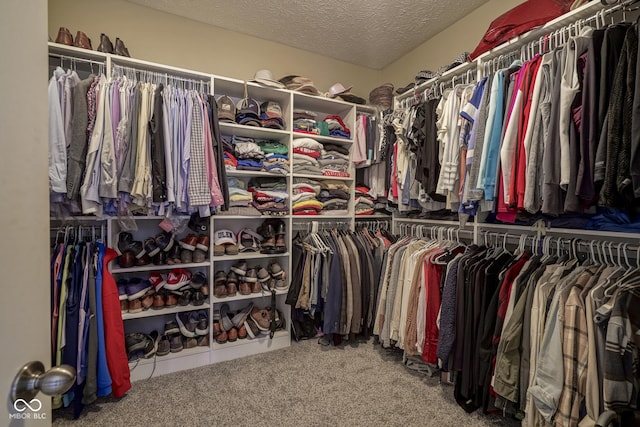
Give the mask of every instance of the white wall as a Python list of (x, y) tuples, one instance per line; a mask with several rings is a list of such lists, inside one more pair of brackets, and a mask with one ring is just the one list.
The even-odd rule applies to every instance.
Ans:
[(133, 57), (161, 63), (241, 79), (251, 79), (257, 69), (268, 68), (278, 78), (288, 74), (298, 74), (311, 78), (320, 90), (325, 91), (335, 82), (354, 86), (353, 92), (367, 99), (370, 89), (389, 81), (399, 88), (414, 80), (416, 72), (424, 69), (437, 70), (440, 66), (450, 63), (460, 52), (473, 50), (491, 22), (505, 11), (522, 2), (522, 0), (491, 0), (382, 70), (376, 70), (351, 64), (277, 43), (242, 34), (173, 15), (123, 0), (49, 0), (49, 34), (54, 40), (61, 25), (69, 28), (74, 37), (78, 29), (86, 32), (92, 40), (94, 50), (98, 45), (101, 31), (106, 33), (114, 43), (117, 36), (124, 40)]
[(440, 66), (449, 64), (461, 53), (465, 51), (472, 52), (479, 42), (492, 21), (506, 11), (523, 2), (523, 0), (490, 0), (470, 14), (464, 17), (445, 30), (439, 33), (401, 58), (382, 70), (382, 74), (385, 80), (391, 82), (397, 87), (403, 87), (408, 83), (413, 82), (418, 71), (423, 70), (437, 71)]
[[(2, 270), (0, 308), (0, 355), (0, 385), (3, 404), (0, 405), (0, 425), (47, 425), (40, 421), (22, 424), (9, 421), (9, 413), (16, 413), (8, 394), (13, 378), (23, 364), (33, 360), (41, 360), (47, 367), (50, 363), (50, 321), (49, 249), (48, 172), (47, 50), (46, 40), (47, 0), (3, 0), (0, 4), (0, 56), (2, 60), (0, 79), (3, 83), (2, 98), (0, 105), (0, 126), (2, 142), (2, 155), (0, 159), (0, 199), (3, 203), (0, 218), (2, 234), (0, 240), (0, 272)], [(51, 415), (49, 399), (40, 395), (43, 408), (37, 413)]]
[(114, 43), (117, 36), (122, 39), (133, 57), (169, 65), (240, 79), (251, 79), (258, 69), (270, 69), (277, 79), (286, 75), (295, 74), (311, 78), (320, 91), (325, 91), (336, 82), (342, 82), (346, 87), (353, 85), (353, 92), (366, 98), (371, 87), (376, 86), (380, 79), (380, 71), (358, 66), (277, 43), (238, 33), (121, 0), (49, 0), (49, 33), (54, 41), (59, 27), (66, 26), (75, 38), (77, 30), (83, 30), (91, 39), (94, 50), (98, 47), (101, 32), (107, 34)]

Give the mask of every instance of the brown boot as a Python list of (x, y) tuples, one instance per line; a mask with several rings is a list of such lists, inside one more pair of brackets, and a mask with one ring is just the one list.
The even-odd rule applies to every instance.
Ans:
[(92, 50), (91, 41), (85, 33), (81, 31), (77, 31), (77, 32), (74, 43), (75, 46), (78, 47), (85, 49)]
[(60, 27), (59, 30), (58, 35), (55, 41), (57, 43), (72, 46), (74, 45), (73, 38), (70, 32), (67, 28), (63, 27)]

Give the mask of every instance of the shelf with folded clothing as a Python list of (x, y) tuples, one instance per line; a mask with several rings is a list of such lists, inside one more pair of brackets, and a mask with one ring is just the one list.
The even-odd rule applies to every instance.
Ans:
[(361, 215), (357, 215), (357, 213), (354, 217), (356, 220), (361, 219), (361, 220), (370, 219), (391, 219), (393, 215), (389, 214), (377, 214)]
[(222, 213), (218, 213), (218, 214), (214, 216), (214, 221), (227, 220), (244, 220), (263, 219), (261, 220), (272, 218), (286, 219), (290, 217), (290, 214), (284, 215), (230, 215), (226, 215)]
[(293, 178), (307, 178), (315, 180), (325, 180), (348, 181), (352, 181), (356, 179), (353, 175), (349, 177), (342, 177), (323, 175), (305, 174), (301, 174), (293, 173)]
[(319, 142), (324, 143), (329, 143), (341, 145), (348, 145), (352, 144), (355, 140), (345, 138), (328, 136), (317, 134), (295, 131), (294, 129), (293, 134), (294, 138), (301, 138), (306, 137), (311, 138)]
[(239, 170), (237, 169), (226, 169), (227, 176), (252, 177), (282, 177), (284, 178), (288, 176), (288, 174), (273, 173), (266, 171)]
[[(221, 304), (227, 302), (258, 299), (261, 298), (266, 298), (271, 297), (271, 292), (263, 291), (259, 293), (253, 293), (246, 295), (242, 295), (238, 292), (235, 296), (229, 297), (224, 297), (220, 298), (213, 296), (212, 299), (212, 304)], [(283, 289), (276, 289), (276, 296), (288, 294), (288, 288)]]
[(275, 129), (255, 126), (244, 125), (228, 122), (220, 122), (220, 131), (222, 135), (239, 136), (258, 139), (264, 139), (277, 140), (284, 143), (289, 141), (290, 132), (286, 130)]
[(295, 221), (306, 220), (324, 220), (328, 221), (341, 219), (353, 219), (355, 215), (351, 214), (345, 214), (343, 215), (292, 215), (292, 219)]
[(211, 305), (206, 301), (204, 304), (197, 306), (191, 303), (185, 306), (177, 306), (168, 308), (154, 309), (148, 309), (148, 310), (136, 313), (122, 313), (122, 318), (125, 322), (127, 320), (140, 319), (173, 314), (177, 313), (201, 310), (206, 310), (208, 311)]

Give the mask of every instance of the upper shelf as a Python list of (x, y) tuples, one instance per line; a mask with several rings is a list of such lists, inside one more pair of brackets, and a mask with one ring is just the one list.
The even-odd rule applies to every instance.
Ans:
[(241, 125), (233, 123), (220, 122), (220, 131), (222, 135), (240, 136), (260, 139), (277, 140), (288, 144), (290, 133), (290, 131), (252, 126)]
[(106, 62), (108, 55), (104, 53), (92, 50), (85, 49), (73, 46), (64, 45), (52, 42), (48, 42), (49, 54), (60, 55), (73, 58), (78, 58), (92, 60), (97, 61)]
[(328, 115), (335, 115), (346, 116), (351, 113), (355, 105), (344, 101), (317, 96), (308, 95), (303, 93), (293, 92), (294, 98), (293, 105), (294, 103), (294, 110), (307, 110), (324, 113)]
[(283, 107), (290, 104), (291, 100), (291, 92), (286, 90), (262, 86), (256, 83), (214, 75), (214, 90), (216, 97), (222, 95), (226, 95), (231, 97), (240, 99), (244, 98), (245, 83), (248, 96), (262, 102), (269, 100), (277, 101), (283, 104)]

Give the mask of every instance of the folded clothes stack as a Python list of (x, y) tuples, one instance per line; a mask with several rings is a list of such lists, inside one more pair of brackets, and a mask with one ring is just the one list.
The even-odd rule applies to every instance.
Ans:
[(241, 180), (235, 177), (228, 177), (227, 182), (228, 180), (229, 195), (230, 203), (230, 207), (245, 207), (250, 206), (253, 200), (253, 196), (250, 192), (246, 190), (245, 183)]
[(249, 184), (249, 190), (253, 196), (253, 206), (263, 215), (280, 216), (287, 215), (289, 211), (288, 204), (288, 195), (286, 182), (286, 178), (262, 178), (252, 178)]
[(264, 166), (263, 161), (265, 158), (265, 154), (253, 138), (234, 136), (232, 139), (232, 144), (237, 161), (237, 165), (236, 169), (241, 170), (262, 171)]
[(293, 215), (318, 215), (324, 206), (317, 198), (321, 191), (321, 186), (319, 182), (308, 178), (295, 178), (292, 189), (292, 203)]
[(376, 203), (377, 203), (376, 199), (370, 193), (370, 189), (364, 185), (360, 185), (355, 188), (355, 215), (371, 215), (375, 213)]
[(317, 117), (316, 113), (310, 111), (302, 110), (294, 110), (293, 115), (293, 127), (294, 131), (298, 132), (314, 134), (318, 134), (319, 132), (316, 119)]
[(301, 174), (322, 175), (322, 171), (318, 160), (321, 156), (323, 145), (311, 138), (298, 138), (293, 140), (293, 172), (297, 174)]
[(331, 144), (325, 144), (321, 153), (321, 157), (318, 162), (320, 166), (322, 175), (340, 177), (350, 177), (349, 168), (349, 153), (348, 149), (342, 146)]
[(344, 122), (341, 116), (335, 115), (328, 115), (323, 121), (327, 124), (329, 136), (350, 139), (351, 135), (351, 132)]
[(264, 170), (271, 173), (286, 175), (289, 173), (289, 166), (288, 147), (285, 145), (276, 141), (262, 140), (264, 141), (258, 141), (258, 145), (266, 157), (263, 163)]
[(329, 216), (333, 215), (338, 216), (346, 216), (350, 213), (348, 211), (350, 198), (349, 187), (344, 181), (324, 180), (320, 183), (321, 189), (317, 199), (323, 203), (323, 208), (319, 214)]

